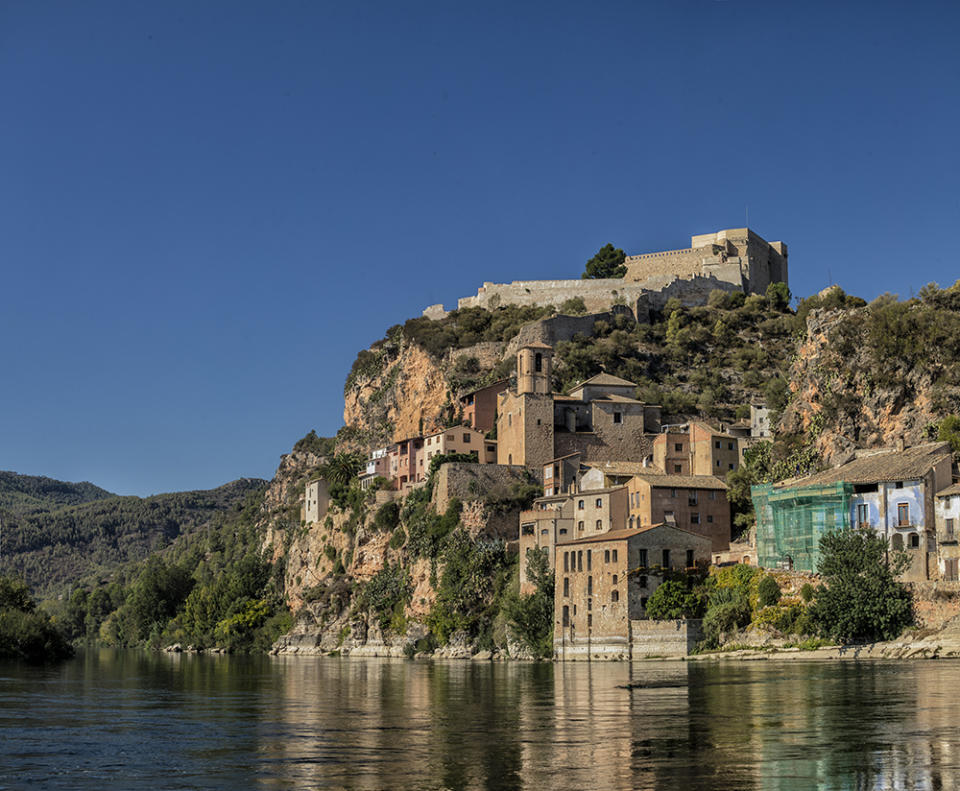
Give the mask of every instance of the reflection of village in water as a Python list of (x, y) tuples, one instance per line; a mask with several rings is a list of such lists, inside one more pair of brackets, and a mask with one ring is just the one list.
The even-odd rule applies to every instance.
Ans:
[(385, 787), (606, 789), (703, 788), (773, 789), (842, 788), (955, 789), (959, 733), (954, 729), (960, 705), (947, 691), (956, 685), (960, 663), (819, 663), (815, 662), (550, 664), (417, 663), (383, 660), (278, 659), (276, 669), (283, 678), (277, 734), (263, 733), (260, 758), (270, 763), (272, 780), (306, 786), (380, 789)]

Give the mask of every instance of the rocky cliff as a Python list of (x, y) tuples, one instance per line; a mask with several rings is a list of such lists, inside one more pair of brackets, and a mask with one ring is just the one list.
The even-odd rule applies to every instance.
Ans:
[(804, 436), (811, 441), (827, 467), (846, 461), (855, 449), (895, 445), (899, 439), (910, 445), (936, 437), (939, 422), (959, 409), (958, 368), (948, 349), (959, 342), (949, 337), (935, 341), (941, 330), (956, 323), (956, 313), (918, 301), (903, 303), (880, 300), (870, 305), (851, 309), (812, 310), (807, 317), (805, 337), (799, 345), (788, 375), (790, 395), (778, 428), (782, 438)]

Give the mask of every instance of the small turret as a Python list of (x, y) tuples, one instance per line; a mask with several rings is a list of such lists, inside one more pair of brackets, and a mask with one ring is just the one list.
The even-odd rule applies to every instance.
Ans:
[(520, 348), (517, 353), (517, 394), (548, 394), (552, 392), (552, 347), (541, 343), (533, 343)]

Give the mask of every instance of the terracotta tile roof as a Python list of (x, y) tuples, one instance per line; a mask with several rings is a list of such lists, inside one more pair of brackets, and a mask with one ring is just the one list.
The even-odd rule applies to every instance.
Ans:
[(624, 386), (637, 387), (636, 383), (632, 382), (610, 374), (602, 372), (577, 385), (574, 390), (579, 389), (587, 385), (596, 386)]
[(623, 540), (657, 529), (666, 528), (702, 538), (709, 542), (709, 538), (669, 523), (658, 523), (658, 524), (642, 526), (637, 528), (629, 528), (613, 530), (576, 540), (556, 544), (557, 548), (573, 545), (578, 545), (608, 541)]
[(715, 476), (693, 476), (670, 474), (658, 474), (647, 469), (644, 473), (635, 475), (635, 477), (657, 487), (686, 488), (727, 490), (726, 484)]
[(644, 402), (624, 396), (615, 394), (606, 394), (604, 397), (595, 399), (592, 401), (601, 402), (624, 403), (635, 404), (643, 404)]
[(527, 343), (520, 347), (522, 349), (526, 348), (537, 349), (547, 349), (552, 350), (553, 347), (547, 344), (540, 342), (533, 342), (531, 343)]
[(587, 467), (598, 470), (604, 473), (614, 475), (659, 475), (664, 474), (658, 468), (651, 465), (645, 465), (641, 462), (617, 461), (611, 461), (595, 462), (592, 461), (583, 463)]
[(960, 494), (960, 483), (956, 483), (936, 493), (937, 497), (956, 495)]
[(858, 483), (872, 483), (920, 478), (951, 453), (950, 445), (946, 442), (936, 442), (914, 446), (901, 451), (885, 450), (853, 460), (839, 467), (812, 475), (806, 478), (794, 479), (791, 485), (798, 486), (831, 484), (839, 482)]

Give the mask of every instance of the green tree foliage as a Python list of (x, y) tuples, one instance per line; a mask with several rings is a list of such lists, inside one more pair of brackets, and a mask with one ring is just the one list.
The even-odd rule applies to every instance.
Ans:
[(548, 549), (528, 548), (526, 557), (527, 565), (527, 576), (537, 589), (531, 594), (513, 596), (508, 599), (505, 609), (513, 637), (522, 642), (535, 657), (547, 658), (553, 655), (553, 628), (555, 576), (549, 564)]
[(453, 632), (462, 631), (472, 637), (484, 636), (485, 640), (490, 641), (489, 630), (498, 611), (497, 594), (502, 592), (508, 581), (507, 570), (515, 568), (510, 564), (503, 541), (473, 541), (462, 527), (452, 532), (445, 542), (441, 559), (442, 571), (437, 589), (437, 596), (428, 620), (432, 631), (440, 643), (445, 644)]
[(855, 643), (894, 639), (913, 622), (913, 607), (910, 592), (894, 578), (903, 571), (910, 562), (905, 552), (890, 552), (885, 538), (869, 528), (855, 528), (829, 532), (820, 539), (821, 558), (818, 569), (825, 583), (816, 589), (811, 614), (824, 635), (842, 643)]
[(319, 456), (327, 456), (333, 454), (336, 442), (334, 438), (319, 437), (314, 429), (309, 432), (309, 433), (295, 443), (293, 447), (293, 452), (309, 452)]
[(766, 290), (766, 298), (771, 307), (775, 310), (784, 311), (788, 309), (792, 295), (786, 283), (782, 282), (778, 282), (769, 284)]
[(572, 297), (561, 303), (559, 307), (559, 313), (565, 315), (583, 315), (587, 313), (587, 308), (584, 300), (580, 297)]
[(624, 263), (626, 255), (622, 249), (614, 248), (612, 244), (608, 243), (601, 248), (596, 254), (587, 261), (582, 279), (621, 278), (625, 276), (627, 269)]
[(331, 487), (349, 487), (353, 483), (364, 463), (363, 454), (342, 452), (334, 455), (322, 468), (321, 474), (330, 483)]
[(937, 440), (949, 442), (952, 450), (954, 454), (960, 456), (960, 416), (956, 415), (949, 415), (936, 425), (937, 436)]
[(266, 481), (243, 479), (212, 490), (164, 494), (146, 498), (132, 497), (99, 498), (94, 501), (21, 516), (4, 518), (2, 570), (24, 578), (33, 591), (44, 598), (65, 592), (68, 586), (115, 573), (127, 563), (142, 561), (152, 553), (169, 546), (179, 538), (188, 536), (215, 522), (243, 502), (244, 497), (265, 487)]
[(388, 562), (363, 587), (358, 600), (358, 606), (374, 615), (383, 630), (387, 630), (392, 623), (399, 624), (402, 620), (405, 606), (410, 602), (412, 587), (409, 574), (399, 563), (392, 565)]
[(13, 472), (0, 471), (0, 508), (14, 516), (21, 516), (52, 511), (63, 507), (116, 497), (117, 496), (88, 482), (78, 483), (69, 483), (45, 477), (21, 475)]
[(235, 651), (259, 651), (267, 649), (278, 636), (289, 629), (291, 621), (282, 599), (282, 567), (271, 564), (258, 554), (263, 535), (256, 525), (265, 489), (251, 491), (245, 500), (194, 532), (182, 535), (173, 544), (144, 561), (123, 567), (113, 582), (76, 589), (67, 604), (64, 622), (70, 637), (124, 646), (148, 645), (156, 647), (164, 643), (179, 642), (205, 647), (217, 645)]
[(671, 620), (702, 617), (705, 609), (705, 601), (699, 590), (693, 590), (688, 581), (679, 579), (668, 579), (658, 586), (648, 601), (646, 607), (647, 616), (655, 620)]
[(451, 499), (443, 516), (436, 514), (430, 506), (426, 486), (408, 496), (402, 514), (408, 536), (408, 549), (413, 556), (434, 559), (438, 559), (448, 536), (458, 527), (462, 508), (461, 502), (455, 498)]
[(188, 570), (176, 565), (168, 565), (161, 557), (154, 555), (147, 560), (142, 571), (132, 586), (127, 598), (128, 613), (134, 632), (127, 637), (131, 643), (148, 639), (153, 632), (161, 630), (176, 613), (188, 596), (194, 583)]
[(378, 530), (384, 532), (392, 531), (399, 525), (400, 517), (400, 505), (395, 501), (390, 501), (382, 505), (378, 510), (374, 518), (374, 527)]
[(62, 631), (55, 625), (48, 614), (37, 609), (26, 585), (22, 581), (0, 576), (0, 659), (18, 659), (34, 663), (62, 660), (72, 655), (73, 650)]
[(757, 587), (758, 604), (761, 608), (775, 605), (780, 601), (781, 595), (780, 588), (776, 580), (773, 576), (768, 574), (763, 576), (760, 580)]

